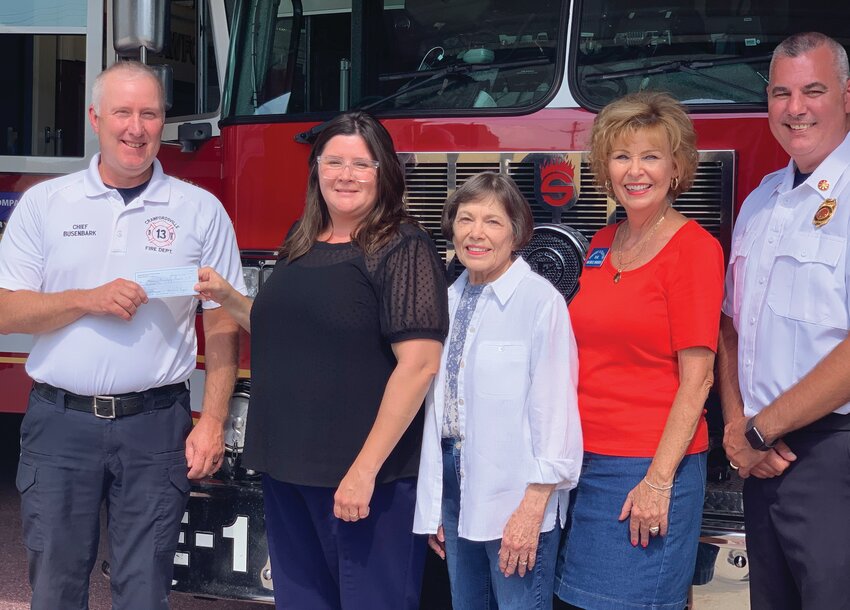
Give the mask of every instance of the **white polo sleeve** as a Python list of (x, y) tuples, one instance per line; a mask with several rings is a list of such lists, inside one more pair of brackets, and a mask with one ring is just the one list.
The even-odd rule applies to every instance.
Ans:
[[(220, 202), (214, 197), (210, 195), (210, 204), (214, 209), (207, 227), (207, 233), (204, 240), (200, 266), (207, 266), (213, 268), (239, 292), (244, 295), (248, 293), (244, 281), (240, 257), (234, 229), (230, 219)], [(206, 301), (202, 303), (204, 309), (218, 308), (220, 304), (210, 301)]]
[(0, 243), (0, 287), (9, 290), (24, 290), (41, 291), (44, 274), (43, 207), (38, 205), (32, 191), (41, 189), (37, 186), (25, 193), (14, 209)]

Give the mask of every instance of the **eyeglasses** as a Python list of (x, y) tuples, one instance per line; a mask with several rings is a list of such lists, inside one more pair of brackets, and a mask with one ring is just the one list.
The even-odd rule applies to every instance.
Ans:
[(359, 182), (369, 182), (375, 179), (379, 165), (378, 161), (366, 159), (354, 159), (350, 163), (346, 163), (342, 158), (334, 156), (317, 156), (317, 161), (321, 176), (327, 179), (333, 179), (339, 177), (347, 166), (350, 170), (350, 174), (352, 179)]

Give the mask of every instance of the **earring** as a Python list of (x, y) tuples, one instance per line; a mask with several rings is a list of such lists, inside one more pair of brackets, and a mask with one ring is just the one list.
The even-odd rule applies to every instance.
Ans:
[(676, 176), (671, 179), (670, 188), (671, 190), (675, 191), (678, 189), (679, 183), (679, 178)]
[(607, 193), (612, 193), (612, 184), (610, 179), (606, 179), (604, 185), (604, 187)]

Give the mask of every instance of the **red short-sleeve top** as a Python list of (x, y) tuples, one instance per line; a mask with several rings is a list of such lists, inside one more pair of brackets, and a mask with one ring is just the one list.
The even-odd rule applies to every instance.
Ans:
[[(678, 349), (703, 346), (716, 351), (723, 286), (723, 253), (718, 241), (695, 222), (687, 221), (653, 259), (641, 267), (623, 272), (619, 283), (612, 281), (616, 272), (609, 252), (616, 230), (616, 224), (600, 229), (591, 242), (588, 259), (605, 257), (600, 266), (586, 266), (581, 277), (581, 289), (569, 307), (578, 347), (579, 361), (578, 399), (586, 451), (608, 455), (631, 457), (653, 457), (657, 448), (679, 384)], [(707, 424), (702, 416), (687, 453), (696, 453), (708, 449)]]

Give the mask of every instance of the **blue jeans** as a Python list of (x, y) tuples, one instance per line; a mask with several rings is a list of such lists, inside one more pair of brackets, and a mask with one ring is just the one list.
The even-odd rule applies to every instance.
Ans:
[(460, 504), (460, 448), (458, 443), (449, 439), (443, 439), (443, 480), (442, 523), (445, 535), (446, 557), (454, 610), (548, 610), (552, 609), (555, 568), (561, 528), (556, 525), (552, 530), (540, 534), (534, 568), (522, 578), (516, 573), (506, 579), (499, 569), (499, 551), (502, 539), (480, 542), (458, 538), (458, 520)]

